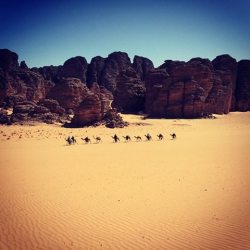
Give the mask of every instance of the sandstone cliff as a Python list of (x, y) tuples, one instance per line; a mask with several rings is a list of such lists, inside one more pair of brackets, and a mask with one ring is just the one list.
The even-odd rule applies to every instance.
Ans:
[[(146, 112), (150, 117), (184, 118), (197, 118), (211, 113), (226, 114), (231, 111), (250, 111), (250, 60), (237, 61), (229, 55), (222, 55), (217, 57), (212, 61), (200, 58), (194, 58), (187, 62), (175, 61), (168, 60), (158, 68), (154, 68), (153, 63), (147, 58), (135, 56), (132, 63), (125, 52), (113, 52), (106, 58), (98, 56), (93, 58), (89, 65), (84, 57), (79, 56), (68, 59), (62, 66), (46, 66), (39, 68), (29, 68), (23, 60), (19, 65), (17, 54), (6, 49), (0, 49), (0, 123), (21, 122), (27, 120), (35, 120), (47, 122), (62, 121), (68, 120), (70, 115), (74, 115), (72, 126), (83, 126), (93, 124), (103, 120), (106, 115), (112, 113), (111, 117), (116, 117), (115, 110), (128, 113)], [(8, 107), (13, 109), (12, 115), (5, 111)], [(109, 112), (112, 107), (114, 108), (111, 113)]]

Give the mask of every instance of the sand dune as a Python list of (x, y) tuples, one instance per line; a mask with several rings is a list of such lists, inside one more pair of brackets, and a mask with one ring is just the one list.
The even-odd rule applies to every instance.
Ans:
[[(0, 178), (1, 183), (0, 196), (0, 249), (57, 249), (126, 249), (130, 250), (145, 249), (154, 249), (184, 250), (189, 249), (244, 250), (250, 249), (250, 170), (249, 166), (250, 113), (232, 113), (214, 120), (151, 120), (142, 120), (139, 116), (125, 115), (125, 119), (132, 124), (124, 129), (108, 129), (103, 127), (76, 129), (67, 129), (54, 125), (48, 125), (0, 127)], [(68, 135), (74, 135), (78, 141), (76, 145), (67, 146), (65, 139)], [(111, 137), (115, 132), (121, 138), (121, 143), (113, 143)], [(144, 136), (148, 132), (152, 134), (154, 141), (146, 142)], [(93, 141), (87, 145), (79, 138), (89, 136)], [(125, 143), (122, 136), (131, 135), (133, 141)], [(94, 142), (93, 136), (100, 136), (103, 142), (98, 144)], [(166, 138), (162, 141), (157, 140), (157, 133), (162, 133)], [(135, 142), (135, 134), (144, 138), (142, 142)], [(173, 132), (177, 134), (177, 140), (172, 140), (169, 134)]]

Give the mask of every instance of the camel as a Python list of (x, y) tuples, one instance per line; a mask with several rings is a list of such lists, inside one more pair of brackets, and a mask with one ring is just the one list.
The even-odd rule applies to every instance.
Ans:
[(111, 136), (113, 139), (115, 143), (116, 143), (121, 140), (119, 138), (116, 134), (113, 136)]
[(145, 135), (147, 141), (153, 140), (152, 139), (152, 137), (149, 133)]
[(163, 140), (164, 138), (164, 137), (161, 133), (158, 135), (156, 136), (160, 139), (158, 140)]
[(94, 140), (95, 138), (96, 143), (98, 143), (102, 142), (101, 138), (99, 136), (97, 137), (93, 136)]
[(137, 141), (141, 141), (142, 140), (141, 136), (134, 136), (136, 140)]
[(73, 144), (73, 143), (72, 139), (69, 135), (68, 138), (65, 139), (68, 144), (69, 145)]
[(177, 137), (175, 133), (169, 135), (173, 136), (172, 137), (172, 141), (174, 139), (176, 139), (176, 137)]
[(83, 138), (81, 138), (85, 143), (86, 144), (91, 143), (91, 139), (87, 137)]
[(75, 144), (77, 142), (75, 138), (74, 137), (74, 136), (71, 137), (72, 143), (73, 144)]
[(122, 137), (125, 139), (125, 142), (131, 141), (131, 137), (128, 135)]

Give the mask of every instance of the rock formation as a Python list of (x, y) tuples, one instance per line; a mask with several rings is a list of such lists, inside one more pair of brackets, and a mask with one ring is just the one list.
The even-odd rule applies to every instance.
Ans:
[(141, 81), (138, 77), (134, 69), (130, 68), (125, 71), (122, 72), (117, 76), (116, 81), (116, 89), (114, 92), (114, 101), (113, 106), (117, 108), (120, 112), (130, 113), (142, 111), (144, 110), (145, 94), (146, 89), (145, 88), (144, 82)]
[(171, 61), (167, 61), (157, 69), (151, 71), (146, 80), (146, 100), (145, 104), (146, 112), (152, 116), (178, 118), (176, 117), (192, 118), (201, 117), (211, 113), (222, 114), (226, 114), (232, 110), (235, 110), (235, 104), (237, 101), (237, 97), (235, 94), (237, 83), (237, 68), (238, 66), (236, 60), (228, 55), (221, 55), (211, 62), (207, 59), (195, 58), (186, 63), (185, 62)]
[(84, 83), (86, 83), (86, 73), (88, 65), (88, 64), (85, 58), (80, 56), (76, 56), (78, 57), (74, 57), (67, 60), (62, 67), (61, 76), (63, 77), (67, 77), (78, 78)]
[(140, 79), (140, 80), (144, 81), (149, 71), (153, 70), (154, 69), (154, 65), (153, 65), (152, 61), (147, 58), (138, 56), (135, 56), (133, 60), (133, 67), (135, 70)]
[(62, 107), (66, 109), (76, 109), (82, 101), (88, 94), (89, 89), (87, 87), (80, 79), (68, 77), (69, 78), (63, 78), (52, 88), (48, 94), (49, 98), (57, 100)]
[(101, 108), (101, 104), (100, 100), (97, 95), (93, 94), (91, 94), (84, 98), (84, 99), (77, 108), (75, 112), (75, 115), (72, 120), (71, 123), (72, 126), (79, 127), (91, 125), (96, 122), (100, 121), (102, 119)]
[(250, 109), (250, 60), (243, 60), (238, 62), (238, 68), (237, 81), (236, 92), (236, 110), (241, 111), (249, 111)]
[[(18, 66), (18, 55), (8, 50), (0, 50), (0, 93), (1, 123), (33, 121), (40, 121), (50, 123), (64, 120), (68, 118), (68, 114), (72, 114), (76, 113), (75, 121), (82, 125), (88, 125), (102, 119), (110, 107), (110, 103), (113, 95), (107, 90), (98, 86), (98, 93), (94, 94), (86, 85), (86, 81), (87, 61), (82, 57), (77, 57), (67, 60), (63, 66), (47, 66), (40, 68), (35, 68), (29, 69), (24, 61)], [(2, 109), (13, 108), (13, 113), (6, 118), (6, 113)], [(89, 115), (83, 116), (84, 111), (87, 115), (88, 112), (95, 114), (91, 119)]]
[[(205, 102), (213, 85), (213, 68), (211, 62), (205, 59), (195, 58), (186, 63), (184, 62), (179, 62), (167, 61), (157, 71), (152, 71), (146, 81), (146, 111), (150, 116), (167, 117), (175, 118), (179, 117), (192, 118), (203, 115)], [(153, 102), (153, 109), (150, 107)]]
[[(250, 111), (250, 60), (243, 60), (239, 62), (228, 55), (217, 56), (213, 61), (207, 59), (195, 58), (187, 62), (175, 61), (168, 60), (158, 68), (154, 68), (153, 63), (147, 58), (135, 56), (132, 64), (126, 52), (113, 52), (106, 58), (98, 56), (93, 58), (89, 65), (84, 57), (78, 56), (69, 59), (61, 66), (46, 66), (39, 68), (29, 68), (23, 60), (19, 66), (17, 54), (7, 49), (0, 49), (0, 123), (10, 124), (12, 122), (20, 122), (32, 120), (50, 122), (67, 120), (69, 115), (74, 115), (71, 126), (82, 126), (100, 123), (107, 118), (110, 123), (110, 127), (117, 126), (123, 126), (115, 110), (128, 113), (145, 112), (152, 117), (183, 118), (193, 118), (205, 116), (212, 113), (225, 114), (231, 111)], [(14, 109), (12, 114), (6, 111), (8, 107)]]

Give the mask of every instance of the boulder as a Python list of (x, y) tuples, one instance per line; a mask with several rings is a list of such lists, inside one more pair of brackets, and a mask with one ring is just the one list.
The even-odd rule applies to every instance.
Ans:
[(48, 112), (55, 113), (61, 115), (63, 115), (65, 113), (65, 109), (60, 106), (57, 100), (51, 99), (45, 99), (38, 103), (38, 105), (41, 105), (37, 107), (39, 108), (38, 109), (42, 112), (37, 112), (40, 113), (48, 113), (44, 111), (46, 111), (47, 108)]
[(0, 124), (5, 124), (10, 125), (11, 123), (11, 121), (10, 116), (9, 116), (7, 111), (3, 109), (0, 109)]
[(74, 117), (71, 121), (71, 126), (74, 127), (79, 127), (88, 126), (93, 124), (96, 122), (100, 121), (102, 118), (101, 112), (102, 108), (101, 107), (101, 103), (99, 98), (98, 95), (93, 94), (89, 94), (89, 95), (85, 97), (77, 108), (76, 108)]
[(33, 112), (35, 109), (36, 105), (32, 103), (22, 103), (15, 105), (13, 109), (13, 114), (29, 114), (33, 113)]
[(122, 128), (129, 125), (129, 123), (124, 121), (120, 115), (118, 114), (116, 109), (110, 109), (106, 114), (103, 119), (103, 123), (104, 123), (106, 127), (111, 128)]
[(39, 106), (39, 105), (35, 107), (34, 112), (36, 114), (45, 114), (50, 112), (49, 109), (43, 106)]

